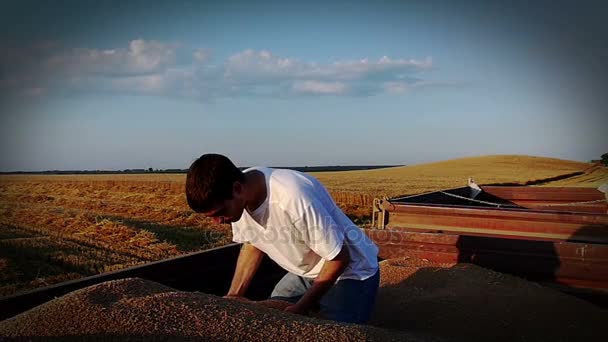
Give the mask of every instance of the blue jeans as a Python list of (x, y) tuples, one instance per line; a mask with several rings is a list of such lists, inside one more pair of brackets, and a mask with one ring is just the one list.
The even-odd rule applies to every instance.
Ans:
[[(320, 302), (320, 312), (325, 318), (336, 321), (341, 322), (364, 324), (370, 319), (379, 285), (380, 275), (379, 269), (375, 275), (365, 280), (343, 279), (334, 284), (322, 298)], [(304, 278), (288, 272), (276, 285), (271, 295), (271, 299), (285, 300), (294, 303), (298, 301), (308, 289), (312, 286), (314, 279)]]

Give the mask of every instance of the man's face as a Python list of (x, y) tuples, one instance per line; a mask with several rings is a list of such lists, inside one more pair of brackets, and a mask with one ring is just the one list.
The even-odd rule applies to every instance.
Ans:
[(222, 201), (218, 204), (212, 210), (202, 213), (206, 216), (212, 218), (215, 223), (230, 223), (238, 221), (242, 215), (242, 211), (235, 210), (237, 206), (234, 197), (233, 199), (227, 200)]
[(215, 223), (230, 223), (238, 221), (242, 215), (243, 211), (245, 207), (245, 201), (242, 195), (242, 188), (240, 184), (236, 183), (235, 186), (235, 191), (233, 191), (233, 198), (221, 201), (216, 204), (212, 210), (202, 213), (206, 216), (212, 218)]

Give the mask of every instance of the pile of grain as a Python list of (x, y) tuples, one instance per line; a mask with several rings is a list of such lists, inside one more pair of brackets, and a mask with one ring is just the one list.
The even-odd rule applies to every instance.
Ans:
[(280, 341), (303, 340), (337, 341), (389, 340), (430, 341), (445, 340), (468, 341), (475, 340), (510, 341), (525, 340), (544, 341), (567, 340), (604, 340), (606, 335), (603, 330), (608, 324), (608, 312), (587, 302), (518, 278), (467, 264), (436, 264), (423, 260), (406, 258), (381, 261), (381, 286), (370, 326), (339, 323), (280, 312), (289, 303), (271, 300), (256, 302), (231, 300), (196, 292), (181, 292), (157, 283), (134, 278), (107, 282), (76, 291), (0, 323), (0, 340), (13, 337), (72, 338), (85, 338), (89, 340), (125, 339), (130, 340), (269, 340)]
[(443, 265), (429, 263), (425, 265), (418, 260), (394, 259), (381, 262), (381, 288), (378, 295), (375, 311), (370, 324), (381, 327), (398, 329), (412, 333), (432, 332), (452, 340), (502, 340), (506, 341), (525, 340), (604, 340), (608, 334), (604, 330), (608, 325), (608, 312), (585, 301), (519, 278), (485, 269), (471, 264)]
[[(365, 340), (380, 341), (389, 340), (438, 341), (428, 336), (423, 337), (368, 326), (339, 323), (294, 315), (257, 305), (200, 293), (180, 292), (156, 283), (135, 278), (107, 282), (76, 291), (37, 307), (11, 319), (0, 322), (0, 339), (11, 337), (46, 337), (52, 339), (59, 337), (84, 338), (88, 340), (134, 340), (138, 341), (179, 340), (229, 340), (280, 341), (307, 340), (334, 341), (338, 340), (361, 341)], [(275, 301), (266, 305), (277, 305)]]

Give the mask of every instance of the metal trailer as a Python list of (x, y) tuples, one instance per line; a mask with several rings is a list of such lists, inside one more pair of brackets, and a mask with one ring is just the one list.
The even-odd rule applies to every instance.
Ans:
[[(555, 188), (505, 187), (478, 186), (471, 184), (467, 187), (411, 196), (374, 201), (374, 226), (364, 231), (379, 246), (379, 259), (403, 257), (419, 258), (437, 262), (465, 262), (516, 275), (570, 292), (601, 305), (608, 305), (608, 207), (603, 193), (593, 189)], [(95, 284), (116, 279), (135, 277), (151, 280), (183, 291), (197, 291), (218, 295), (224, 295), (229, 287), (240, 248), (239, 243), (108, 273), (62, 283), (0, 299), (0, 320), (8, 318), (69, 292)], [(246, 296), (254, 300), (266, 298), (285, 271), (266, 257)]]
[(466, 187), (415, 195), (374, 200), (372, 229), (368, 233), (381, 247), (381, 258), (399, 257), (405, 254), (438, 262), (466, 262), (529, 279), (593, 301), (603, 306), (608, 305), (608, 195), (593, 188), (565, 188), (510, 186), (479, 186), (472, 182)]

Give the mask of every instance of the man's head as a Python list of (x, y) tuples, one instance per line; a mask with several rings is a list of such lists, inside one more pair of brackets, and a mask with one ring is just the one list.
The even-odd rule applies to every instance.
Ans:
[(234, 222), (239, 220), (245, 207), (246, 201), (244, 184), (245, 182), (245, 176), (227, 157), (217, 154), (205, 154), (192, 163), (187, 174), (186, 185), (186, 195), (188, 204), (194, 211), (213, 218), (215, 222)]

